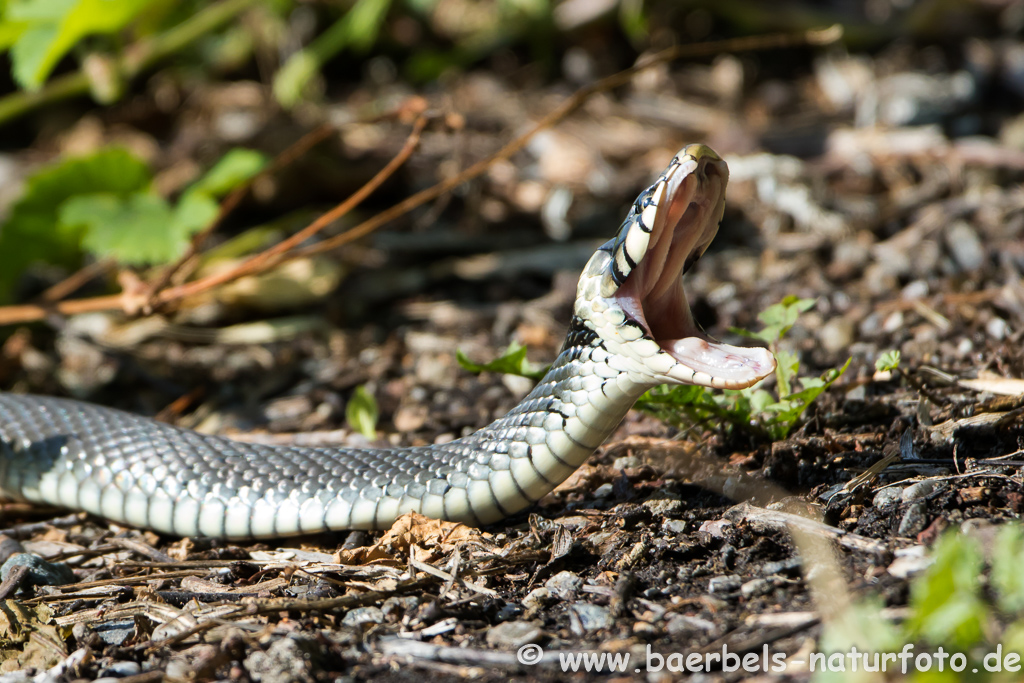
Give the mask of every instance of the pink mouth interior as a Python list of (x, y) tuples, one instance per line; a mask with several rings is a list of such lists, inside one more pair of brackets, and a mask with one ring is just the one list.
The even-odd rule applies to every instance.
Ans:
[(739, 388), (750, 386), (775, 370), (775, 359), (767, 349), (738, 347), (716, 342), (700, 329), (694, 321), (683, 289), (681, 275), (704, 251), (717, 233), (727, 177), (718, 164), (704, 160), (704, 172), (678, 173), (679, 179), (671, 179), (664, 195), (670, 205), (658, 211), (647, 252), (615, 296), (624, 310), (645, 327), (663, 350), (694, 371), (706, 373), (720, 386)]

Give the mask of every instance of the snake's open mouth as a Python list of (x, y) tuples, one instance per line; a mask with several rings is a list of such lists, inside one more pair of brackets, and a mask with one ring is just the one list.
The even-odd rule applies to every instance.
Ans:
[(776, 361), (768, 349), (737, 347), (717, 342), (701, 330), (694, 320), (682, 284), (682, 276), (700, 258), (715, 236), (723, 214), (728, 171), (726, 163), (705, 146), (695, 146), (693, 158), (677, 167), (665, 180), (664, 191), (657, 202), (647, 248), (615, 296), (624, 310), (648, 331), (664, 352), (695, 372), (693, 383), (722, 388), (745, 388), (767, 376), (775, 369)]

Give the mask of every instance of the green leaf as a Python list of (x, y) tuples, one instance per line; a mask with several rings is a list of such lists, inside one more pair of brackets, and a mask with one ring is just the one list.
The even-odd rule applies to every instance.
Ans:
[(62, 57), (83, 38), (89, 35), (115, 33), (125, 27), (151, 0), (18, 0), (9, 2), (4, 21), (23, 22), (27, 27), (14, 44), (11, 51), (13, 74), (20, 86), (28, 90), (35, 90), (39, 88)]
[(188, 193), (199, 192), (215, 197), (222, 197), (249, 180), (263, 170), (267, 162), (266, 156), (255, 150), (236, 148), (229, 151), (199, 180), (189, 188)]
[(72, 158), (43, 168), (28, 178), (24, 193), (12, 208), (10, 215), (0, 230), (0, 301), (10, 299), (11, 289), (25, 268), (35, 263), (44, 262), (69, 267), (77, 266), (81, 253), (81, 241), (86, 229), (82, 224), (65, 224), (58, 220), (59, 207), (69, 198), (79, 194), (108, 193), (123, 197), (146, 188), (151, 182), (150, 170), (143, 161), (122, 148), (108, 148), (88, 156)]
[(987, 618), (987, 608), (980, 595), (979, 577), (982, 569), (982, 554), (975, 539), (949, 532), (934, 545), (934, 561), (924, 574), (912, 582), (910, 603), (913, 612), (906, 624), (912, 635), (919, 635), (934, 645), (949, 645), (964, 649), (971, 647), (981, 639)]
[(775, 352), (777, 363), (775, 374), (778, 387), (778, 392), (780, 399), (786, 398), (792, 392), (791, 381), (795, 377), (799, 370), (800, 364), (798, 356), (793, 352), (786, 350), (779, 350)]
[(60, 219), (63, 224), (87, 226), (82, 242), (84, 248), (100, 257), (112, 257), (127, 265), (138, 265), (169, 262), (184, 253), (192, 233), (200, 228), (217, 213), (216, 204), (200, 195), (191, 200), (182, 202), (174, 210), (160, 196), (144, 193), (135, 193), (124, 199), (112, 194), (81, 195), (67, 200), (61, 208)]
[(760, 332), (756, 333), (757, 336), (770, 344), (775, 344), (787, 334), (801, 314), (815, 305), (817, 299), (800, 299), (791, 295), (786, 297), (778, 304), (772, 305), (759, 314), (758, 318), (765, 326)]
[(381, 26), (389, 8), (392, 0), (358, 0), (343, 20), (348, 41), (357, 52), (364, 52), (370, 49), (376, 41)]
[(358, 431), (369, 440), (376, 439), (376, 426), (379, 416), (379, 409), (376, 401), (364, 385), (360, 385), (355, 389), (346, 406), (346, 420), (350, 427)]
[(649, 33), (648, 20), (644, 12), (644, 0), (622, 0), (620, 4), (619, 23), (625, 33), (633, 45), (638, 45), (647, 39)]
[(485, 364), (474, 363), (460, 350), (455, 351), (457, 360), (464, 369), (475, 374), (485, 371), (523, 376), (537, 380), (544, 376), (549, 366), (531, 363), (526, 358), (527, 348), (513, 341), (501, 356)]
[(302, 98), (308, 83), (318, 74), (320, 65), (314, 56), (305, 51), (301, 51), (292, 55), (276, 73), (273, 80), (272, 89), (276, 100), (285, 108), (290, 108), (296, 105)]
[(999, 607), (1006, 613), (1015, 614), (1024, 610), (1024, 574), (1021, 570), (1021, 566), (1024, 561), (1024, 531), (1019, 524), (1006, 524), (998, 533), (991, 561), (991, 582), (998, 596)]
[(901, 358), (901, 354), (899, 350), (887, 350), (876, 361), (875, 366), (877, 371), (882, 372), (891, 371), (897, 369), (899, 366)]
[(322, 65), (347, 47), (352, 47), (355, 52), (364, 52), (373, 47), (392, 0), (358, 0), (348, 12), (319, 36), (305, 49), (291, 55), (275, 76), (272, 88), (276, 99), (287, 109), (299, 103), (308, 84), (319, 72)]
[(841, 368), (829, 370), (819, 378), (801, 378), (802, 390), (784, 397), (779, 402), (764, 408), (764, 413), (775, 415), (766, 421), (772, 437), (776, 439), (785, 438), (801, 416), (813, 402), (837, 380), (844, 374), (852, 362), (852, 358), (849, 358)]

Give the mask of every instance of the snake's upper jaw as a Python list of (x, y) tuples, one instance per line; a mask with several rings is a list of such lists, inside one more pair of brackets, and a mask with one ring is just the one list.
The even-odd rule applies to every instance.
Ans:
[(734, 389), (748, 387), (772, 373), (776, 366), (775, 358), (767, 349), (732, 346), (715, 341), (702, 331), (694, 321), (682, 285), (682, 276), (705, 251), (715, 236), (724, 212), (725, 190), (728, 179), (728, 166), (714, 151), (704, 145), (691, 145), (679, 152), (657, 182), (641, 195), (616, 238), (611, 244), (611, 260), (601, 286), (605, 300), (617, 305), (626, 315), (622, 326), (635, 325), (643, 329), (643, 339), (656, 341), (657, 351), (651, 355), (649, 341), (621, 339), (619, 352), (634, 356), (658, 381)]

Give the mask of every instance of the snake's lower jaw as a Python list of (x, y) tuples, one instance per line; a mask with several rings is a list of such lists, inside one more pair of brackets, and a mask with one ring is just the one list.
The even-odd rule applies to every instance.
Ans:
[(741, 389), (749, 387), (771, 374), (776, 368), (776, 359), (769, 350), (759, 347), (738, 347), (714, 341), (705, 335), (669, 340), (658, 340), (659, 346), (679, 363), (694, 372), (688, 383), (726, 389)]

